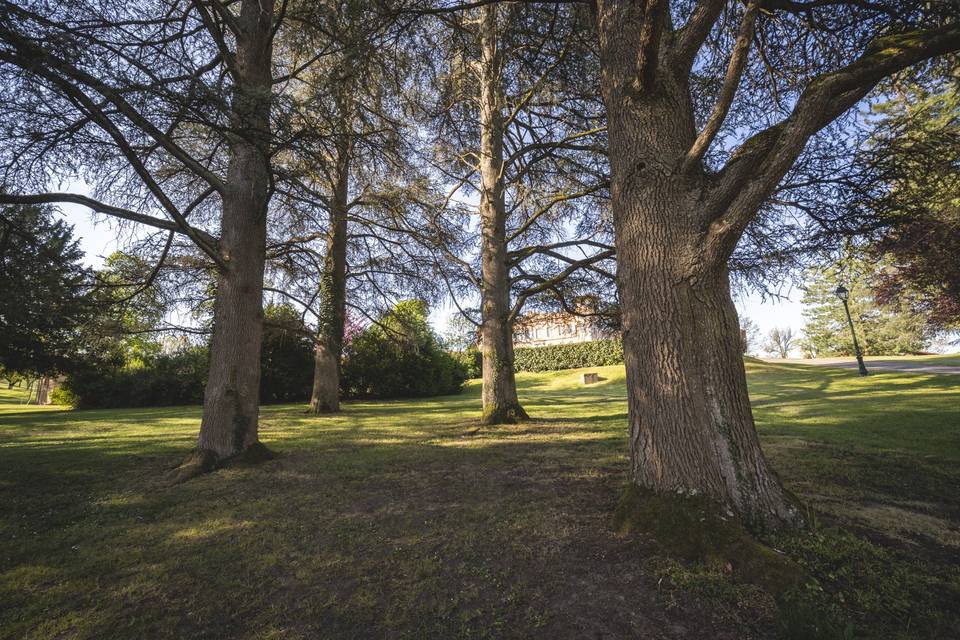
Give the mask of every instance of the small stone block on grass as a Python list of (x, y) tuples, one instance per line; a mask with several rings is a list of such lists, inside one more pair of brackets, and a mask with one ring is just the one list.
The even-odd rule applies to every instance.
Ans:
[(581, 377), (582, 384), (586, 385), (590, 384), (599, 383), (599, 374), (595, 372), (591, 372), (589, 373), (583, 373)]

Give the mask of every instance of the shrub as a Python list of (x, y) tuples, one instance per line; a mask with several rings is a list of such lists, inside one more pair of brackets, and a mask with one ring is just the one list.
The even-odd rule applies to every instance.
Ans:
[[(198, 404), (202, 402), (208, 374), (208, 347), (195, 345), (172, 354), (162, 353), (140, 357), (128, 362), (118, 359), (86, 362), (67, 375), (63, 383), (53, 394), (52, 401), (80, 408), (115, 408)], [(310, 397), (313, 371), (313, 342), (302, 332), (270, 326), (265, 328), (261, 357), (261, 403), (304, 401)]]
[(103, 408), (161, 406), (196, 404), (201, 402), (206, 381), (208, 353), (206, 347), (192, 347), (173, 354), (159, 354), (148, 357), (136, 366), (127, 365), (113, 361), (87, 363), (68, 374), (63, 383), (58, 397), (69, 401), (72, 406), (79, 408)]
[(50, 402), (55, 405), (72, 406), (76, 406), (76, 397), (70, 390), (66, 389), (61, 385), (53, 389), (50, 393)]
[(437, 337), (427, 323), (427, 307), (422, 301), (412, 300), (398, 303), (393, 310), (385, 314), (374, 324), (355, 336), (346, 350), (341, 373), (341, 392), (344, 397), (366, 398), (422, 397), (458, 393), (469, 374), (464, 363), (443, 350)]
[(265, 310), (265, 323), (261, 353), (260, 402), (264, 404), (304, 401), (309, 400), (312, 388), (314, 365), (314, 340), (302, 323), (299, 313), (289, 305), (268, 304)]
[(624, 363), (622, 342), (618, 338), (578, 343), (537, 347), (523, 347), (515, 349), (515, 371), (538, 372), (587, 367), (593, 367), (620, 364)]
[(460, 363), (464, 368), (467, 379), (473, 379), (482, 377), (482, 355), (479, 349), (474, 346), (462, 351), (453, 351), (449, 354)]

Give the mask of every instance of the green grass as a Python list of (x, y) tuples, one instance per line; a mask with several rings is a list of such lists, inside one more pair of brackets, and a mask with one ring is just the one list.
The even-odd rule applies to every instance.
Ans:
[[(715, 568), (683, 565), (663, 556), (654, 540), (614, 534), (610, 518), (626, 480), (626, 397), (622, 367), (607, 367), (602, 384), (580, 387), (577, 371), (519, 375), (522, 402), (536, 420), (518, 427), (479, 429), (479, 389), (475, 381), (459, 396), (417, 401), (348, 403), (340, 416), (313, 418), (299, 405), (264, 407), (261, 439), (280, 456), (259, 466), (231, 468), (170, 488), (159, 480), (193, 445), (199, 421), (198, 407), (78, 412), (0, 404), (0, 638), (501, 638), (764, 637), (794, 631), (807, 638), (814, 632), (788, 619), (794, 612), (750, 585), (737, 584)], [(955, 605), (960, 595), (960, 505), (960, 387), (953, 376), (881, 373), (863, 379), (846, 370), (749, 363), (751, 394), (764, 447), (785, 483), (815, 510), (812, 530), (768, 540), (809, 569), (821, 587), (807, 598), (830, 624), (820, 626), (838, 637), (949, 637), (960, 623)]]
[(25, 384), (9, 389), (6, 383), (0, 381), (0, 415), (7, 413), (42, 412), (61, 409), (61, 407), (46, 405), (41, 406), (26, 404), (29, 395), (33, 395), (31, 390), (27, 390)]
[(956, 366), (960, 366), (960, 354), (955, 354), (931, 355), (917, 356), (913, 355), (895, 356), (866, 356), (865, 361), (878, 360), (899, 360), (912, 362), (929, 365)]

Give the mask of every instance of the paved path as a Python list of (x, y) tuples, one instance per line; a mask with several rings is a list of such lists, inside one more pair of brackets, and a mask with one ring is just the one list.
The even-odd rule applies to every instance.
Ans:
[[(869, 371), (897, 371), (919, 373), (946, 374), (960, 375), (960, 366), (952, 365), (942, 365), (904, 360), (868, 360), (864, 363)], [(856, 369), (858, 364), (854, 358), (816, 358), (814, 359), (765, 359), (765, 361), (773, 363), (791, 363), (839, 368)]]

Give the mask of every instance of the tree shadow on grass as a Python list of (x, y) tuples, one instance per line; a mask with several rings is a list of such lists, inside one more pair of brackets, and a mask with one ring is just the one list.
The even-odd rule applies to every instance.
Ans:
[[(338, 416), (308, 417), (297, 407), (270, 407), (263, 410), (263, 439), (282, 456), (259, 466), (225, 469), (177, 487), (159, 489), (152, 480), (189, 448), (199, 416), (197, 407), (30, 416), (31, 423), (0, 431), (3, 463), (0, 467), (0, 531), (7, 542), (0, 560), (0, 637), (170, 638), (246, 637), (618, 637), (737, 638), (770, 632), (743, 619), (715, 620), (713, 610), (675, 591), (658, 589), (657, 576), (644, 561), (655, 552), (647, 541), (614, 536), (609, 517), (626, 476), (625, 401), (621, 383), (616, 396), (559, 389), (522, 397), (536, 418), (528, 424), (485, 429), (466, 439), (463, 428), (480, 409), (475, 396), (424, 402), (357, 403)], [(796, 452), (782, 448), (772, 456), (792, 487), (811, 492), (831, 488), (845, 501), (856, 491), (911, 500), (922, 494), (949, 501), (957, 475), (904, 455), (891, 465), (889, 456), (852, 451), (844, 458), (835, 444)], [(802, 416), (833, 400), (829, 375), (825, 388), (805, 375), (769, 382)], [(870, 414), (846, 430), (872, 428)], [(887, 395), (904, 386), (880, 381)], [(872, 410), (890, 412), (889, 399)], [(895, 494), (904, 478), (912, 489)], [(536, 420), (537, 409), (552, 415)], [(857, 467), (846, 479), (840, 471)]]
[[(173, 488), (154, 489), (148, 479), (164, 465), (163, 457), (120, 458), (88, 447), (63, 443), (57, 455), (28, 447), (14, 447), (0, 489), (4, 500), (3, 531), (15, 536), (4, 558), (0, 626), (13, 637), (250, 637), (281, 630), (284, 637), (596, 637), (708, 637), (708, 614), (694, 605), (669, 610), (657, 593), (653, 578), (636, 568), (636, 546), (612, 534), (608, 521), (622, 480), (622, 456), (604, 440), (577, 439), (577, 434), (564, 428), (565, 440), (525, 440), (555, 434), (556, 427), (544, 426), (524, 434), (498, 434), (465, 443), (451, 434), (376, 443), (385, 431), (364, 433), (363, 438), (340, 435), (321, 449), (308, 442), (278, 459), (256, 467), (228, 469)], [(632, 605), (624, 608), (618, 596), (629, 592)]]

